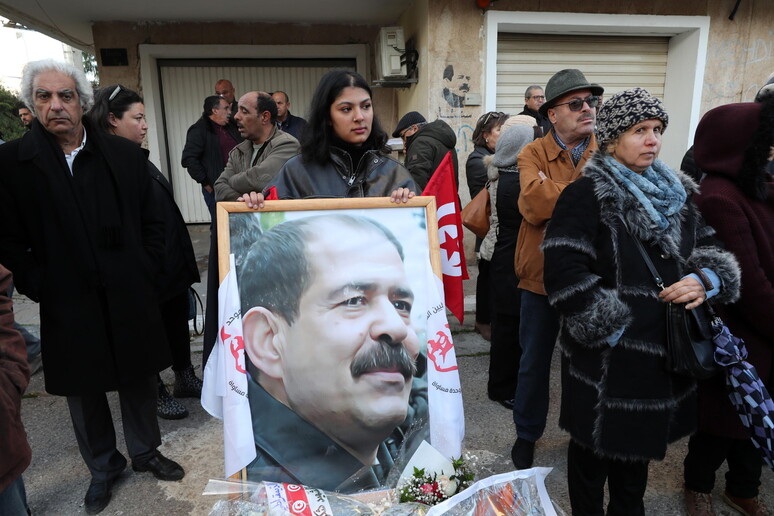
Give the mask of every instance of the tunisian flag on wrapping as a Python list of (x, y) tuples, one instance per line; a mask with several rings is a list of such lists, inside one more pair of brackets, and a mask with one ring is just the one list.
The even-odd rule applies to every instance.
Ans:
[(207, 361), (203, 377), (203, 385), (201, 401), (202, 407), (213, 416), (223, 420), (224, 436), (225, 476), (230, 477), (252, 462), (256, 456), (250, 408), (247, 396), (247, 382), (240, 300), (237, 282), (234, 255), (230, 254), (230, 271), (218, 289), (218, 334), (216, 343)]
[(463, 238), (459, 201), (454, 176), (453, 162), (449, 151), (441, 162), (422, 193), (424, 195), (436, 197), (438, 225), (445, 305), (462, 324), (464, 316), (464, 301), (463, 280), (469, 278), (464, 257)]

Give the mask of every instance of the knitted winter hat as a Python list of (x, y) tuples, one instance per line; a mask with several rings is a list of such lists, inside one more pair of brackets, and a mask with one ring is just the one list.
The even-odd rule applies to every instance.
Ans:
[(412, 111), (407, 113), (401, 118), (392, 134), (392, 137), (400, 137), (400, 133), (409, 127), (413, 125), (423, 123), (427, 120), (419, 113), (415, 111)]
[(524, 125), (533, 126), (533, 127), (537, 125), (537, 121), (534, 117), (527, 115), (515, 115), (509, 117), (502, 125), (500, 129), (501, 133), (511, 127), (515, 125)]
[(658, 119), (662, 121), (665, 130), (668, 124), (668, 116), (660, 99), (653, 96), (646, 90), (641, 88), (635, 88), (619, 92), (610, 97), (597, 111), (597, 121), (596, 134), (599, 147), (602, 148), (631, 127), (645, 120)]
[(491, 164), (499, 168), (509, 167), (516, 163), (519, 152), (529, 143), (533, 141), (535, 135), (534, 130), (532, 125), (518, 124), (510, 127), (503, 131), (497, 141), (495, 153)]

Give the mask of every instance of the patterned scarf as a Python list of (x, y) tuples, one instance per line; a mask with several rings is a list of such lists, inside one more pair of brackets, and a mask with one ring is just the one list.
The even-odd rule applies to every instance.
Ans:
[(641, 204), (656, 228), (664, 232), (669, 226), (669, 217), (678, 213), (685, 203), (687, 194), (676, 173), (658, 159), (641, 174), (636, 173), (623, 165), (610, 156), (605, 156), (605, 163), (620, 182)]

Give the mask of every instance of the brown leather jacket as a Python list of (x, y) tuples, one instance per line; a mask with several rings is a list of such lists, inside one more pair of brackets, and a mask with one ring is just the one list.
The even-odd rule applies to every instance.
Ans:
[(25, 343), (20, 333), (13, 328), (14, 319), (12, 301), (7, 295), (11, 281), (11, 273), (0, 264), (0, 493), (30, 465), (31, 453), (21, 419), (21, 397), (28, 384), (30, 374), (26, 357)]
[[(540, 247), (543, 241), (546, 226), (552, 215), (557, 199), (565, 187), (580, 177), (581, 170), (591, 155), (598, 148), (594, 134), (578, 165), (574, 165), (569, 151), (564, 150), (554, 141), (553, 130), (548, 135), (529, 144), (521, 151), (518, 157), (521, 190), (518, 203), (519, 210), (523, 216), (519, 232), (515, 257), (516, 272), (519, 279), (519, 288), (542, 295), (546, 295), (543, 283), (544, 258)], [(547, 177), (541, 178), (540, 171)]]

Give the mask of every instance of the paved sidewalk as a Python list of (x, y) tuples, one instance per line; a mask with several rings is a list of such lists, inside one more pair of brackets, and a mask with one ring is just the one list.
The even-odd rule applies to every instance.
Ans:
[[(102, 514), (107, 516), (128, 515), (206, 515), (216, 500), (200, 495), (208, 479), (223, 476), (223, 436), (221, 422), (208, 416), (196, 399), (182, 399), (191, 416), (179, 421), (159, 420), (163, 439), (162, 452), (181, 463), (188, 474), (181, 482), (159, 482), (148, 473), (134, 473), (129, 467), (114, 488), (112, 502)], [(83, 500), (90, 478), (79, 454), (64, 398), (46, 394), (41, 373), (33, 377), (22, 405), (22, 415), (33, 452), (32, 464), (24, 474), (30, 506), (35, 515), (67, 516), (84, 514)], [(509, 452), (515, 437), (511, 413), (487, 398), (488, 343), (472, 331), (474, 298), (470, 294), (466, 298), (467, 313), (464, 326), (451, 319), (463, 390), (466, 426), (465, 450), (478, 458), (475, 464), (480, 478), (513, 470)], [(546, 434), (537, 446), (535, 466), (550, 466), (555, 468), (546, 481), (549, 494), (556, 503), (569, 513), (566, 483), (566, 458), (567, 434), (558, 429), (559, 371), (558, 352), (555, 352), (551, 385), (551, 406)], [(687, 440), (683, 440), (670, 447), (666, 460), (650, 464), (650, 478), (645, 502), (647, 515), (685, 515), (682, 505), (682, 459), (687, 450)], [(203, 280), (196, 287), (203, 299), (209, 240), (207, 225), (189, 226)], [(34, 333), (39, 333), (38, 306), (17, 294), (14, 299), (17, 320)], [(770, 507), (774, 507), (774, 472), (766, 470), (763, 477), (762, 497)], [(738, 514), (722, 502), (723, 473), (721, 469), (714, 494), (719, 515)], [(192, 340), (192, 360), (201, 376), (201, 337)], [(121, 421), (115, 394), (111, 398), (115, 421)], [(472, 279), (466, 282), (465, 293), (475, 293), (475, 285)], [(119, 448), (125, 453), (122, 430), (117, 428)], [(161, 374), (168, 384), (174, 380), (170, 369)], [(474, 277), (477, 270), (474, 265), (468, 269)]]

